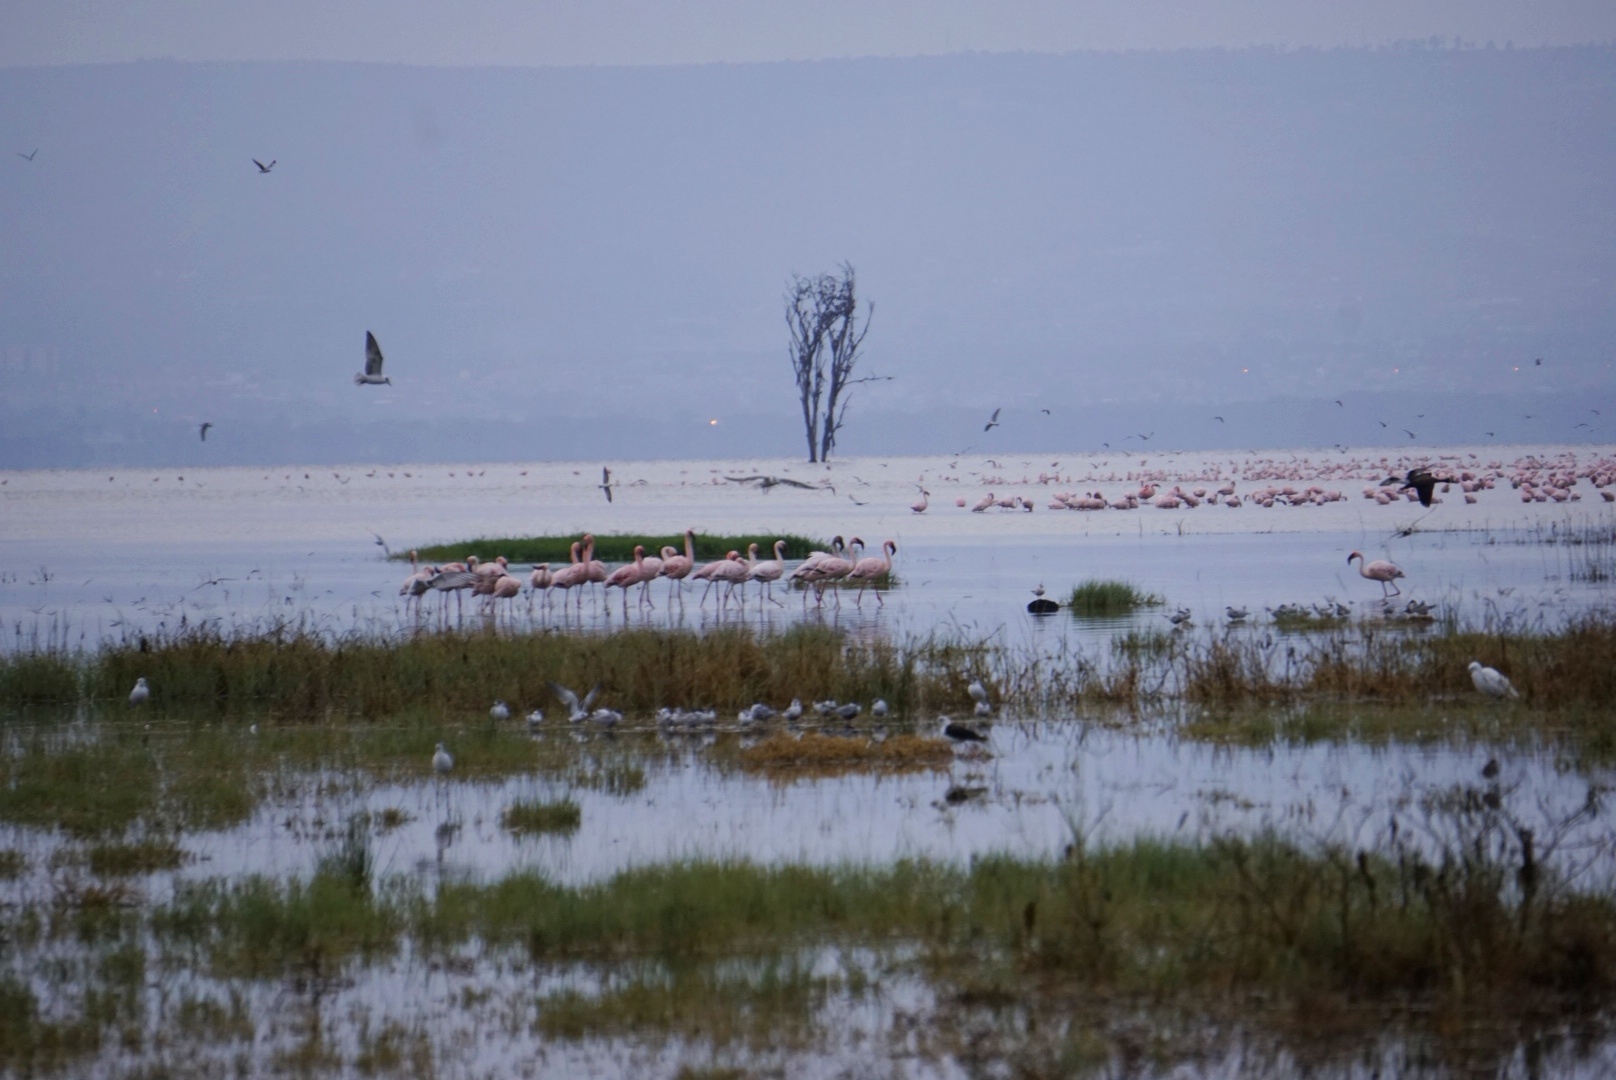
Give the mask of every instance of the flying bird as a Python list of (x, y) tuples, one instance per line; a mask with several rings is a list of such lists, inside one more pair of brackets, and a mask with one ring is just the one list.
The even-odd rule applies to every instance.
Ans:
[[(1452, 482), (1450, 478), (1435, 477), (1428, 469), (1417, 468), (1409, 471), (1398, 489), (1400, 492), (1412, 489), (1417, 493), (1421, 506), (1431, 507), (1433, 494), (1436, 484)], [(1398, 483), (1398, 477), (1390, 477), (1380, 483), (1382, 487)]]
[(1417, 434), (1406, 428), (1405, 427), (1404, 432), (1411, 438), (1417, 438)]
[(1540, 357), (1535, 360), (1535, 366), (1542, 366), (1543, 361)]
[(1339, 399), (1335, 399), (1334, 402), (1338, 407), (1344, 407), (1343, 402)]
[(1222, 416), (1213, 416), (1214, 419), (1221, 423), (1226, 422)]
[(983, 431), (986, 432), (999, 425), (999, 417), (1002, 407), (995, 409), (988, 423), (984, 426)]
[(38, 153), (38, 149), (37, 146), (34, 152), (28, 154), (24, 154), (18, 151), (18, 156), (23, 158), (26, 160), (31, 162)]
[(1045, 415), (1052, 415), (1051, 410), (1047, 408), (1043, 408), (1039, 411)]
[(1385, 428), (1389, 426), (1387, 422), (1377, 419), (1377, 423), (1383, 428)]
[(355, 375), (355, 385), (376, 384), (390, 384), (390, 379), (382, 374), (384, 359), (378, 343), (372, 332), (366, 331), (366, 360), (364, 372)]
[(201, 441), (205, 442), (207, 437), (207, 432), (213, 425), (209, 422), (203, 422), (199, 428), (199, 432)]
[(611, 503), (613, 499), (611, 477), (609, 467), (603, 466), (603, 478), (602, 482), (599, 486), (604, 493), (608, 502)]
[(253, 162), (258, 169), (260, 174), (269, 174), (276, 164), (278, 162), (274, 159), (266, 165), (254, 157)]

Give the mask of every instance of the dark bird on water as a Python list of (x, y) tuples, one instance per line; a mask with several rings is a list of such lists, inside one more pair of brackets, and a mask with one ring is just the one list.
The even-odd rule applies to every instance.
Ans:
[(207, 437), (207, 432), (213, 425), (209, 422), (203, 422), (200, 426), (199, 430), (201, 441), (205, 442)]
[(390, 384), (390, 379), (382, 375), (384, 359), (377, 341), (372, 332), (366, 331), (366, 360), (364, 372), (355, 375), (355, 385), (376, 384)]
[(38, 150), (37, 146), (34, 152), (28, 154), (24, 154), (18, 151), (18, 156), (23, 158), (31, 162), (38, 153)]
[(964, 725), (952, 721), (943, 716), (941, 732), (944, 736), (955, 742), (987, 742), (987, 737), (975, 730)]
[(269, 174), (278, 161), (274, 159), (266, 165), (254, 157), (253, 162), (261, 174)]
[(983, 431), (986, 432), (999, 425), (999, 417), (1002, 407), (995, 409), (988, 423), (984, 426)]
[(599, 486), (606, 496), (608, 503), (612, 503), (612, 485), (609, 467), (603, 466), (603, 477), (602, 482)]

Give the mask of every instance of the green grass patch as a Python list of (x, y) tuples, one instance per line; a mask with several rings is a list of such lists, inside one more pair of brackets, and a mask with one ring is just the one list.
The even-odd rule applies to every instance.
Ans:
[(0, 849), (0, 880), (12, 880), (21, 876), (27, 865), (27, 858), (22, 851), (10, 848)]
[[(484, 537), (416, 548), (418, 561), (431, 564), (465, 560), (469, 554), (487, 562), (502, 555), (511, 563), (565, 563), (569, 561), (571, 544), (580, 540), (579, 534), (523, 537)], [(731, 549), (745, 556), (751, 543), (758, 545), (760, 559), (773, 557), (773, 545), (778, 540), (786, 541), (785, 558), (804, 559), (812, 550), (828, 550), (828, 541), (786, 533), (723, 535), (697, 533), (692, 540), (697, 562), (723, 559)], [(606, 562), (632, 562), (635, 545), (643, 546), (647, 555), (659, 555), (663, 547), (672, 546), (681, 556), (685, 551), (683, 534), (665, 535), (595, 534), (595, 557)], [(409, 559), (406, 551), (392, 554), (393, 559)]]
[(542, 802), (520, 801), (507, 806), (501, 814), (501, 825), (509, 831), (519, 833), (572, 833), (581, 826), (581, 811), (578, 805), (570, 799)]
[(83, 666), (71, 654), (56, 651), (30, 652), (0, 654), (0, 701), (19, 705), (72, 703), (79, 699), (81, 692), (79, 681)]
[(1083, 617), (1111, 617), (1129, 614), (1143, 607), (1159, 606), (1163, 602), (1161, 597), (1143, 591), (1129, 582), (1090, 579), (1075, 586), (1065, 604), (1073, 615)]
[(119, 877), (143, 875), (178, 868), (185, 859), (185, 852), (167, 838), (154, 838), (132, 843), (104, 843), (91, 846), (85, 854), (91, 873), (104, 877)]

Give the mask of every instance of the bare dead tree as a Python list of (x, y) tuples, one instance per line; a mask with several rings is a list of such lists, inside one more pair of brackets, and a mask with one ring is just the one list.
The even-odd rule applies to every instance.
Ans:
[(862, 326), (858, 318), (855, 270), (844, 262), (840, 277), (826, 273), (810, 279), (794, 274), (785, 299), (786, 320), (791, 337), (790, 354), (802, 412), (810, 462), (826, 461), (835, 446), (837, 434), (845, 423), (851, 386), (886, 379), (880, 376), (854, 376), (873, 306), (867, 303)]

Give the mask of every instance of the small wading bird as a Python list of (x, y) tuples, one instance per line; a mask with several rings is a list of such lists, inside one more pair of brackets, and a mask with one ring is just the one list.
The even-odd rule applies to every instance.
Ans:
[(199, 432), (201, 441), (205, 442), (207, 437), (207, 433), (212, 426), (211, 422), (203, 422), (199, 428)]
[(966, 726), (951, 721), (947, 716), (940, 717), (941, 725), (941, 734), (954, 742), (987, 742), (986, 736), (977, 731)]
[(502, 700), (497, 700), (490, 709), (490, 719), (496, 722), (502, 722), (509, 719), (510, 711), (506, 703)]
[(1359, 573), (1364, 578), (1382, 583), (1384, 597), (1400, 594), (1400, 590), (1395, 584), (1395, 579), (1405, 576), (1403, 571), (1392, 562), (1385, 560), (1365, 561), (1362, 553), (1355, 551), (1348, 556), (1349, 566), (1355, 559), (1359, 561)]
[(378, 343), (372, 332), (366, 331), (366, 356), (365, 371), (355, 375), (355, 385), (390, 384), (390, 379), (382, 374), (384, 359)]
[(432, 766), (435, 772), (441, 776), (448, 774), (453, 769), (454, 759), (445, 748), (442, 742), (436, 744), (435, 752), (432, 758)]
[(131, 705), (137, 706), (147, 701), (150, 696), (150, 689), (145, 677), (139, 677), (129, 696), (129, 701)]
[(260, 174), (269, 174), (276, 164), (278, 160), (274, 159), (266, 165), (254, 157), (253, 162), (258, 169)]
[(1477, 690), (1488, 697), (1497, 698), (1519, 698), (1519, 695), (1507, 677), (1494, 668), (1483, 665), (1478, 661), (1471, 661), (1468, 667), (1472, 681)]

